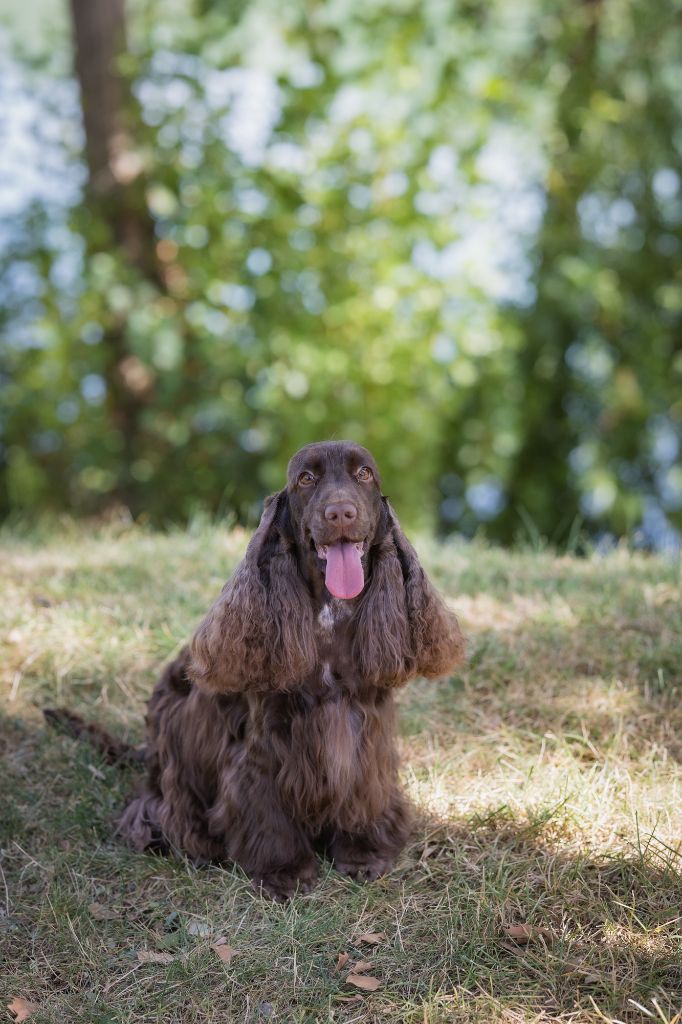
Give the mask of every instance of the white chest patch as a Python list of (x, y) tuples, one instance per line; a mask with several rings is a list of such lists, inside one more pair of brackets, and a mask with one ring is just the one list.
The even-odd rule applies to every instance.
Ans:
[(326, 604), (319, 613), (318, 620), (319, 626), (325, 631), (330, 631), (333, 629), (335, 620), (333, 608), (332, 608), (331, 604)]

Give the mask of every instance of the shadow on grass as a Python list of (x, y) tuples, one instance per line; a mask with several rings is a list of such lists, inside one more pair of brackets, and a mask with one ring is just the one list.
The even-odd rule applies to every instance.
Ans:
[[(442, 958), (440, 986), (462, 986), (467, 992), (489, 994), (504, 1005), (559, 1020), (581, 1009), (612, 1014), (623, 1020), (642, 1020), (642, 1014), (633, 1003), (645, 1003), (653, 1014), (655, 998), (671, 1019), (682, 1007), (682, 975), (680, 905), (682, 854), (649, 835), (629, 851), (596, 855), (580, 849), (574, 832), (562, 819), (562, 807), (537, 811), (531, 820), (521, 820), (504, 806), (483, 817), (475, 815), (438, 824), (425, 819), (423, 839), (412, 846), (410, 883), (426, 905), (426, 890), (438, 906), (445, 893), (452, 912), (452, 956)], [(420, 946), (438, 943), (438, 928), (430, 914), (413, 926), (421, 931)]]
[(678, 632), (672, 621), (656, 635), (627, 623), (524, 623), (507, 629), (484, 629), (470, 637), (468, 662), (459, 675), (439, 684), (417, 682), (400, 694), (404, 733), (409, 739), (427, 735), (476, 741), (482, 737), (500, 735), (524, 745), (539, 744), (543, 738), (573, 743), (576, 755), (587, 765), (613, 754), (630, 757), (653, 756), (660, 765), (669, 759), (682, 763), (682, 618)]
[[(196, 870), (181, 859), (132, 854), (112, 839), (110, 821), (139, 776), (135, 770), (108, 767), (90, 747), (45, 731), (36, 720), (0, 718), (6, 797), (0, 806), (3, 878), (0, 882), (0, 935), (7, 971), (8, 996), (24, 996), (40, 1005), (35, 1021), (132, 1022), (165, 1019), (182, 1022), (289, 1020), (426, 1022), (450, 1021), (642, 1021), (647, 1012), (669, 1022), (682, 1007), (682, 889), (679, 853), (650, 836), (629, 850), (599, 856), (583, 851), (560, 806), (538, 811), (524, 821), (502, 805), (488, 813), (439, 821), (427, 815), (418, 820), (412, 841), (393, 874), (370, 885), (355, 885), (323, 865), (321, 883), (313, 893), (280, 907), (258, 898), (237, 868)], [(371, 995), (356, 993), (335, 966), (340, 952), (369, 962), (382, 987)], [(227, 968), (211, 947), (219, 936), (238, 950)], [(373, 947), (360, 940), (370, 930), (386, 937)], [(140, 951), (158, 957), (142, 962)]]

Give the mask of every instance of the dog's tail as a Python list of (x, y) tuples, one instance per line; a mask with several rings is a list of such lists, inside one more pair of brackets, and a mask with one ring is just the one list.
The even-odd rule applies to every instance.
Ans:
[(145, 757), (145, 748), (133, 746), (117, 739), (98, 724), (88, 723), (78, 715), (65, 708), (49, 708), (42, 711), (48, 724), (76, 739), (88, 741), (99, 753), (107, 763), (116, 765), (123, 764), (144, 763)]

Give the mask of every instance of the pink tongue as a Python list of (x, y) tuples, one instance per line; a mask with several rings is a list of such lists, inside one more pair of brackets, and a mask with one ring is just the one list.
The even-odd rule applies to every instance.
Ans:
[(325, 583), (327, 588), (333, 596), (343, 599), (350, 599), (356, 597), (362, 590), (364, 586), (364, 575), (360, 553), (353, 543), (339, 542), (328, 546), (327, 553)]

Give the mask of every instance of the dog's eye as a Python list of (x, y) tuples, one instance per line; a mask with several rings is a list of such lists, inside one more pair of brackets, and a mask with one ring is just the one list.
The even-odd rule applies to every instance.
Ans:
[(370, 468), (363, 465), (358, 471), (356, 475), (356, 479), (360, 482), (370, 482), (373, 478), (373, 474)]
[(307, 487), (313, 485), (315, 482), (315, 478), (313, 474), (309, 472), (305, 471), (299, 475), (298, 482), (300, 486)]

